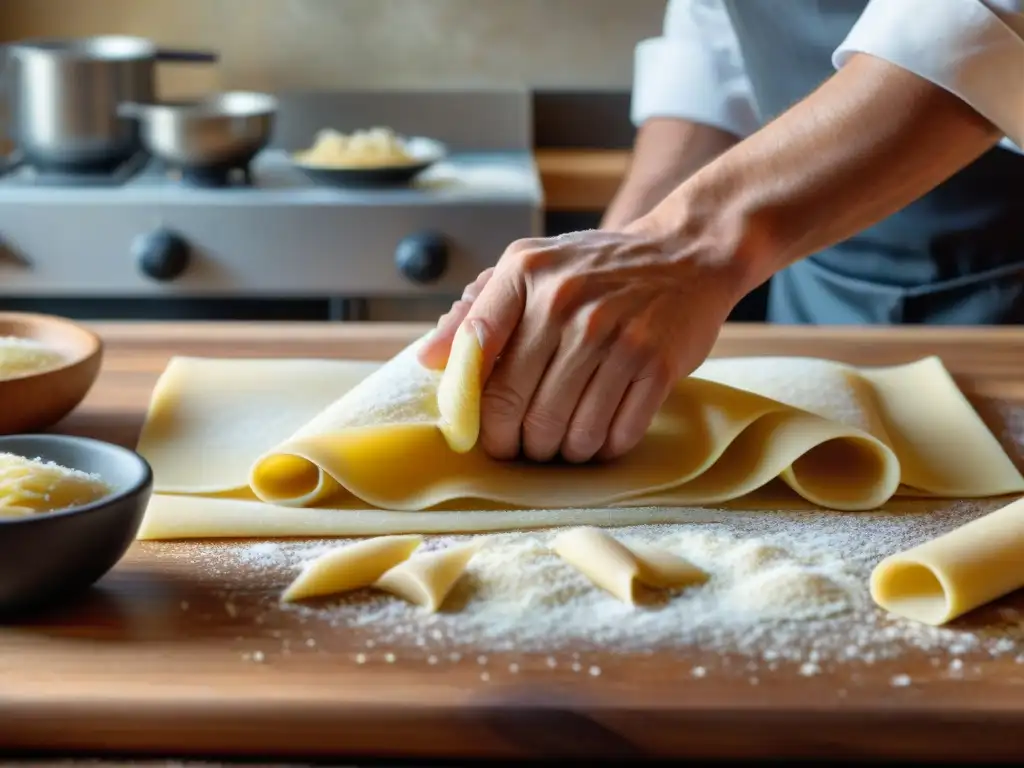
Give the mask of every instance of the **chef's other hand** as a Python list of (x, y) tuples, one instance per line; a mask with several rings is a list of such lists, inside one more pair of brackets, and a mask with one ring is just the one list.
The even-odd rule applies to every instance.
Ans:
[(495, 267), (482, 273), (444, 317), (419, 354), (422, 364), (436, 368), (444, 367), (456, 329), (467, 321), (479, 335), (484, 355), (484, 388), (481, 409), (481, 445), (495, 459), (514, 459), (522, 453), (531, 460), (546, 461), (560, 455), (570, 462), (617, 458), (632, 449), (642, 438), (675, 382), (704, 362), (739, 295), (729, 258), (696, 243), (671, 243), (634, 226), (622, 232), (586, 231), (551, 238), (518, 240), (507, 249)]

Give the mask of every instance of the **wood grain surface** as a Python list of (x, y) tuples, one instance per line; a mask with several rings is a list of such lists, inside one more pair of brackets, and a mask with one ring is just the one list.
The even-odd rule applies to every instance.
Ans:
[[(729, 671), (699, 680), (688, 674), (695, 664), (721, 665), (724, 660), (686, 647), (652, 654), (583, 654), (582, 665), (600, 665), (600, 676), (581, 674), (563, 662), (551, 670), (544, 654), (491, 654), (487, 682), (472, 652), (459, 663), (431, 666), (423, 655), (398, 653), (395, 659), (373, 651), (356, 663), (373, 629), (310, 629), (289, 612), (272, 613), (256, 624), (246, 602), (262, 596), (241, 565), (213, 574), (158, 555), (165, 542), (135, 545), (127, 557), (80, 602), (0, 629), (0, 750), (41, 750), (82, 755), (128, 753), (179, 757), (285, 759), (325, 757), (595, 757), (631, 759), (656, 756), (947, 759), (1019, 758), (1024, 722), (1024, 668), (1011, 658), (982, 659), (971, 679), (949, 679), (920, 652), (893, 662), (851, 663), (809, 678), (783, 664), (752, 687), (740, 661)], [(133, 445), (155, 380), (171, 355), (387, 358), (425, 330), (421, 325), (199, 324), (94, 324), (106, 342), (104, 367), (95, 390), (60, 430)], [(1001, 406), (1024, 404), (1024, 329), (863, 329), (738, 326), (724, 330), (716, 355), (812, 355), (863, 364), (890, 364), (938, 353), (983, 415), (991, 421)], [(230, 583), (241, 595), (237, 611), (226, 612), (220, 592)], [(895, 689), (888, 682), (895, 673), (909, 673), (913, 684)]]

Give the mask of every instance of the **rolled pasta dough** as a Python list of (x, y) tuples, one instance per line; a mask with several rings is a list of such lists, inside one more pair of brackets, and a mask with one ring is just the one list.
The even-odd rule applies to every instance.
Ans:
[(664, 507), (636, 508), (559, 508), (529, 509), (401, 512), (372, 509), (294, 508), (273, 506), (251, 498), (212, 498), (159, 494), (153, 497), (138, 533), (140, 540), (165, 540), (244, 537), (261, 538), (367, 536), (406, 533), (433, 534), (453, 532), (469, 533), (557, 527), (582, 524), (611, 527), (633, 524), (639, 520), (649, 524), (720, 522), (720, 513), (715, 510), (684, 509)]
[[(573, 465), (493, 461), (478, 446), (482, 356), (473, 332), (460, 329), (444, 373), (425, 369), (416, 359), (420, 339), (383, 365), (345, 361), (173, 359), (156, 387), (137, 450), (154, 466), (155, 493), (139, 535), (142, 539), (266, 535), (335, 535), (509, 529), (535, 518), (538, 524), (558, 523), (548, 510), (577, 508), (577, 524), (604, 519), (608, 508), (646, 508), (623, 516), (640, 523), (669, 514), (652, 508), (718, 504), (744, 497), (772, 482), (782, 482), (812, 504), (848, 512), (876, 508), (897, 494), (972, 497), (1024, 492), (1024, 480), (935, 357), (890, 369), (859, 370), (824, 360), (793, 358), (713, 359), (675, 386), (641, 444), (627, 456), (606, 464)], [(541, 510), (516, 516), (492, 509)]]
[(688, 561), (659, 548), (646, 545), (626, 546), (604, 531), (589, 526), (568, 530), (556, 536), (553, 542), (554, 551), (564, 560), (578, 570), (591, 581), (623, 602), (634, 604), (636, 599), (636, 587), (638, 583), (657, 589), (676, 588), (707, 581), (707, 574)]
[(885, 558), (874, 569), (871, 576), (871, 595), (875, 602), (886, 611), (936, 627), (1024, 586), (1024, 498), (1009, 505), (911, 549)]
[(454, 370), (460, 371), (461, 375), (442, 376), (437, 385), (438, 426), (450, 449), (457, 453), (466, 453), (476, 445), (480, 427), (480, 404), (482, 391), (481, 372), (483, 361), (482, 349), (475, 335), (470, 333), (460, 333), (454, 338), (448, 364)]

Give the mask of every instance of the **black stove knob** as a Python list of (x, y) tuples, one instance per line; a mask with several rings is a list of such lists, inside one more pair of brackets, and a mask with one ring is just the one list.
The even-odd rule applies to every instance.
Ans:
[(177, 278), (187, 269), (190, 258), (190, 249), (188, 243), (180, 236), (170, 231), (161, 229), (139, 236), (133, 244), (133, 253), (141, 271), (154, 280), (167, 281)]
[(447, 269), (449, 246), (441, 235), (429, 231), (409, 235), (398, 244), (395, 254), (395, 261), (401, 273), (413, 282), (422, 283), (430, 283), (440, 278)]

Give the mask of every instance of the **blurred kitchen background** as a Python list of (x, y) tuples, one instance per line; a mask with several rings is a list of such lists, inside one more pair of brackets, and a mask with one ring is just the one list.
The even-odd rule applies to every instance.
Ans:
[[(634, 45), (660, 33), (665, 0), (1, 0), (0, 39), (7, 43), (33, 38), (71, 38), (115, 34), (145, 37), (164, 48), (212, 51), (220, 58), (213, 64), (159, 63), (155, 89), (161, 102), (236, 90), (268, 92), (281, 99), (272, 147), (280, 151), (301, 149), (325, 126), (349, 130), (384, 121), (406, 132), (428, 131), (456, 153), (505, 171), (447, 181), (461, 187), (419, 194), (298, 189), (299, 181), (253, 182), (254, 190), (156, 189), (110, 189), (108, 184), (55, 184), (10, 172), (0, 179), (0, 309), (39, 310), (83, 318), (124, 319), (435, 319), (460, 292), (464, 280), (498, 258), (504, 239), (594, 227), (627, 162), (633, 131), (628, 115)], [(734, 319), (759, 320), (763, 315), (763, 291), (739, 308)], [(9, 124), (16, 103), (7, 103), (0, 115)], [(525, 181), (524, 168), (536, 177), (536, 191)], [(166, 233), (175, 234), (175, 247), (168, 249)], [(507, 178), (506, 194), (494, 191)]]

